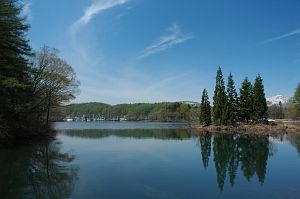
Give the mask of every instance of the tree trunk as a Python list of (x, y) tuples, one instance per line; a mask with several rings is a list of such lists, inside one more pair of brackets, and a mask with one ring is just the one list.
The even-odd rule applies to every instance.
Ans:
[(46, 122), (47, 127), (49, 123), (50, 112), (51, 106), (51, 91), (49, 94), (48, 101), (47, 111)]

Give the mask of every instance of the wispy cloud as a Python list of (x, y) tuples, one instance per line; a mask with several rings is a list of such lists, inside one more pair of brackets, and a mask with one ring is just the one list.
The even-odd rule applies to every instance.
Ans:
[(32, 3), (27, 2), (23, 4), (22, 13), (25, 17), (26, 15), (27, 20), (32, 20), (31, 4)]
[(286, 38), (297, 34), (300, 34), (300, 28), (297, 29), (282, 35), (269, 39), (263, 42), (263, 43), (267, 43), (278, 40)]
[(167, 49), (171, 48), (175, 45), (178, 44), (183, 43), (183, 42), (193, 38), (193, 33), (183, 33), (180, 26), (177, 24), (172, 24), (168, 29), (169, 34), (161, 36), (158, 40), (143, 50), (143, 51), (139, 57), (139, 58), (143, 58), (156, 53), (167, 50)]
[(90, 21), (95, 15), (105, 11), (111, 8), (124, 4), (130, 0), (94, 0), (94, 2), (89, 6), (85, 9), (84, 13), (72, 26), (72, 28), (76, 30), (77, 29), (81, 26), (88, 24)]
[[(108, 73), (104, 74), (98, 74), (93, 77), (90, 75), (87, 77), (90, 84), (81, 86), (82, 93), (76, 100), (76, 102), (99, 101), (115, 104), (120, 103), (154, 102), (171, 101), (179, 101), (187, 99), (178, 95), (178, 90), (176, 89), (183, 90), (188, 86), (189, 82), (185, 81), (189, 78), (189, 73), (183, 73), (179, 75), (165, 74), (159, 74), (154, 77), (144, 72), (140, 71), (132, 76), (131, 71), (128, 75), (126, 71), (122, 70), (122, 73), (116, 73), (113, 75)], [(82, 82), (84, 83), (86, 79), (81, 78)], [(101, 79), (103, 83), (99, 84), (99, 79)]]

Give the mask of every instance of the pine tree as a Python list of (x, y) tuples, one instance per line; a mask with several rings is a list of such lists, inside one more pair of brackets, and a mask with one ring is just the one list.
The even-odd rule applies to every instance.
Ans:
[(251, 82), (250, 83), (247, 77), (246, 77), (242, 84), (242, 88), (240, 90), (240, 99), (239, 108), (239, 112), (241, 119), (245, 120), (248, 122), (251, 118), (253, 110), (253, 90)]
[(235, 87), (233, 78), (231, 72), (228, 77), (227, 90), (228, 99), (227, 108), (228, 119), (231, 124), (233, 124), (237, 121), (238, 107), (238, 97), (237, 92)]
[(267, 117), (267, 104), (264, 91), (263, 81), (260, 75), (258, 75), (255, 80), (254, 86), (253, 89), (253, 119), (257, 120), (262, 119)]
[(205, 90), (204, 88), (203, 92), (200, 106), (200, 123), (204, 125), (206, 125), (206, 126), (211, 124), (211, 108), (208, 95), (206, 88)]
[[(16, 121), (20, 118), (19, 114), (28, 103), (28, 99), (30, 95), (31, 86), (29, 76), (30, 78), (30, 68), (28, 64), (28, 58), (31, 54), (31, 49), (26, 38), (26, 34), (29, 28), (29, 26), (25, 24), (25, 18), (21, 17), (22, 4), (15, 0), (0, 0), (0, 117), (4, 118), (8, 122), (12, 120)], [(14, 126), (13, 124), (8, 126)]]
[(226, 114), (227, 96), (226, 95), (224, 81), (222, 73), (220, 66), (217, 71), (216, 79), (216, 83), (215, 88), (213, 100), (213, 120), (221, 124), (225, 124), (226, 122), (227, 115)]

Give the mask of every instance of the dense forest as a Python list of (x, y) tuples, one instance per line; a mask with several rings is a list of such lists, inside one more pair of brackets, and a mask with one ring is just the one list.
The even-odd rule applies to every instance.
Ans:
[(64, 112), (66, 117), (75, 118), (82, 120), (101, 118), (105, 118), (107, 120), (117, 119), (121, 118), (125, 118), (128, 120), (139, 120), (162, 121), (193, 121), (198, 120), (198, 108), (186, 103), (179, 102), (151, 103), (124, 104), (112, 105), (101, 103), (97, 103), (96, 102), (92, 103), (72, 104), (63, 107)]
[(293, 97), (285, 107), (284, 109), (281, 103), (272, 107), (268, 107), (264, 89), (263, 81), (262, 77), (258, 74), (255, 79), (254, 83), (251, 83), (247, 77), (243, 81), (238, 93), (236, 89), (232, 74), (229, 74), (227, 84), (227, 88), (225, 88), (225, 84), (221, 68), (219, 67), (217, 71), (215, 89), (213, 99), (213, 106), (211, 107), (206, 89), (204, 89), (200, 106), (200, 116), (199, 114), (200, 123), (206, 126), (211, 124), (232, 125), (240, 123), (253, 124), (253, 123), (268, 124), (267, 118), (271, 117), (280, 119), (287, 118), (295, 119), (300, 118), (300, 83), (298, 86)]
[(292, 98), (286, 103), (282, 103), (280, 102), (277, 104), (271, 104), (268, 108), (268, 114), (270, 118), (279, 119), (300, 119), (300, 83), (299, 83)]
[(23, 2), (15, 0), (0, 0), (0, 93), (0, 138), (20, 138), (33, 137), (47, 135), (51, 131), (50, 119), (53, 113), (59, 111), (60, 103), (67, 102), (75, 97), (79, 83), (74, 70), (66, 61), (58, 56), (59, 50), (45, 46), (39, 51), (33, 51), (30, 46), (27, 37), (27, 32), (30, 26), (26, 24), (26, 19), (22, 14)]
[(213, 99), (213, 106), (211, 107), (206, 89), (204, 89), (201, 102), (200, 109), (200, 123), (206, 126), (212, 124), (212, 122), (215, 124), (227, 125), (231, 125), (239, 123), (248, 123), (249, 121), (259, 123), (264, 123), (267, 118), (267, 103), (265, 95), (263, 81), (260, 75), (257, 75), (253, 85), (246, 77), (242, 83), (239, 94), (238, 94), (236, 90), (235, 85), (231, 72), (228, 77), (227, 85), (227, 89), (225, 88), (225, 84), (221, 68), (219, 67), (217, 71), (215, 89)]

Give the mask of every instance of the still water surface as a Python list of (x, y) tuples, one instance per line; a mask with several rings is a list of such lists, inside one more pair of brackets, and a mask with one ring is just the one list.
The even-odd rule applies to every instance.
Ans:
[[(261, 135), (213, 134), (204, 133), (196, 135), (183, 124), (165, 123), (122, 122), (79, 123), (71, 122), (55, 124), (59, 132), (55, 141), (8, 149), (0, 149), (0, 198), (126, 198), (132, 199), (151, 198), (161, 198), (165, 199), (174, 198), (228, 198), (232, 199), (263, 198), (290, 198), (300, 198), (300, 135), (271, 136)], [(107, 126), (116, 126), (108, 130)]]

